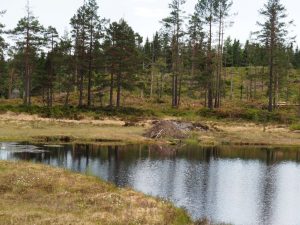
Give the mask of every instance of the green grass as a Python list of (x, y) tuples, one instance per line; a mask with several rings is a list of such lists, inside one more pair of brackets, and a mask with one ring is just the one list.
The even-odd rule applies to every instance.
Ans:
[[(277, 109), (271, 113), (266, 110), (267, 106), (266, 90), (267, 91), (266, 83), (263, 91), (258, 88), (255, 99), (246, 99), (246, 95), (241, 101), (239, 97), (239, 85), (245, 77), (246, 68), (233, 68), (234, 76), (234, 98), (230, 101), (229, 96), (230, 90), (228, 84), (226, 87), (226, 99), (222, 99), (222, 105), (221, 109), (209, 110), (203, 107), (204, 99), (199, 97), (201, 94), (195, 90), (193, 97), (187, 97), (187, 93), (182, 93), (181, 106), (178, 108), (171, 108), (171, 96), (166, 95), (159, 101), (155, 98), (141, 98), (138, 92), (132, 92), (124, 91), (124, 97), (122, 103), (123, 107), (118, 108), (100, 107), (99, 103), (95, 102), (95, 107), (82, 107), (80, 108), (76, 106), (78, 97), (76, 93), (72, 93), (70, 102), (73, 106), (65, 107), (62, 99), (57, 96), (55, 98), (54, 107), (50, 108), (43, 106), (41, 97), (32, 97), (33, 106), (25, 106), (21, 104), (21, 99), (15, 100), (8, 100), (0, 99), (0, 112), (4, 113), (9, 111), (19, 113), (35, 114), (47, 118), (64, 119), (81, 120), (87, 117), (97, 120), (101, 120), (108, 117), (112, 118), (117, 117), (123, 120), (128, 121), (136, 122), (140, 120), (151, 119), (170, 118), (181, 119), (187, 121), (200, 121), (203, 119), (218, 120), (245, 121), (259, 123), (274, 123), (291, 124), (300, 123), (299, 114), (299, 108), (294, 106)], [(298, 95), (297, 89), (293, 86), (291, 89), (290, 104), (296, 104), (296, 98)], [(227, 84), (230, 79), (229, 75), (233, 70), (228, 67), (227, 76)], [(298, 75), (295, 75), (293, 79), (297, 80)], [(108, 104), (107, 98), (103, 104)], [(299, 74), (300, 71), (294, 71), (294, 73)], [(261, 83), (257, 79), (257, 84)], [(284, 91), (281, 96), (284, 97)]]
[(55, 106), (50, 108), (42, 106), (34, 105), (30, 106), (18, 105), (0, 104), (0, 112), (5, 113), (5, 112), (26, 113), (33, 115), (38, 115), (46, 118), (65, 119), (80, 120), (87, 116), (92, 117), (95, 119), (101, 119), (104, 117), (116, 117), (125, 118), (129, 120), (140, 117), (154, 117), (158, 115), (152, 110), (142, 109), (130, 107), (112, 108), (108, 107), (100, 108), (88, 108), (82, 107), (82, 108), (71, 106), (67, 107), (63, 106)]
[(294, 124), (290, 126), (290, 130), (293, 131), (300, 131), (300, 124)]
[(243, 120), (251, 122), (264, 123), (279, 123), (290, 124), (300, 120), (297, 116), (296, 112), (293, 111), (293, 109), (289, 110), (278, 110), (273, 112), (269, 112), (266, 110), (248, 107), (230, 107), (232, 108), (226, 107), (228, 108), (223, 108), (219, 109), (211, 110), (204, 108), (198, 111), (199, 115), (206, 118), (224, 119), (239, 120)]

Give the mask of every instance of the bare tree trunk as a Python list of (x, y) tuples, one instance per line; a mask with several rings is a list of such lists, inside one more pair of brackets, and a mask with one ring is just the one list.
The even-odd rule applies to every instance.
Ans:
[(161, 73), (160, 80), (160, 84), (159, 97), (161, 100), (163, 93), (163, 73)]
[(234, 74), (233, 68), (233, 66), (230, 74), (230, 100), (234, 99), (233, 98), (233, 74), (234, 76), (233, 72)]
[(153, 45), (152, 50), (152, 56), (151, 71), (151, 77), (150, 92), (150, 98), (154, 97), (153, 96), (153, 92), (154, 80), (154, 73), (155, 59), (155, 55), (154, 50), (155, 52), (154, 45), (153, 43), (152, 47)]
[(69, 101), (70, 91), (68, 87), (66, 96), (65, 100), (65, 104), (63, 105), (68, 106), (69, 105)]
[(92, 22), (94, 21), (91, 21), (90, 37), (89, 50), (89, 57), (88, 74), (88, 107), (91, 107), (92, 102), (91, 101), (91, 97), (92, 81), (92, 62), (93, 58), (92, 54), (93, 44), (93, 33)]
[(271, 112), (273, 111), (273, 78), (274, 80), (273, 75), (274, 66), (273, 59), (274, 61), (273, 56), (273, 49), (271, 46), (270, 49), (271, 47), (270, 51), (269, 68), (269, 85), (268, 90), (269, 98), (268, 111)]
[(9, 75), (10, 77), (9, 81), (8, 94), (8, 99), (11, 99), (12, 97), (13, 84), (14, 76), (14, 69), (13, 67), (10, 71)]
[(222, 24), (222, 12), (220, 9), (219, 18), (219, 22), (218, 39), (217, 56), (217, 65), (216, 78), (216, 82), (215, 99), (215, 103), (214, 107), (217, 108), (219, 108), (220, 89), (220, 78), (221, 60), (221, 42)]
[(243, 98), (243, 93), (244, 85), (242, 81), (240, 89), (240, 99), (242, 102)]
[(152, 63), (151, 72), (151, 77), (150, 92), (150, 98), (154, 97), (153, 96), (153, 88), (154, 76), (153, 65)]
[(260, 91), (264, 92), (264, 78), (265, 68), (264, 65), (262, 70), (261, 77), (261, 88), (262, 90)]
[(286, 92), (286, 102), (290, 101), (289, 100), (289, 69), (287, 72), (287, 79)]
[[(209, 22), (209, 31), (208, 48), (208, 53), (207, 66), (208, 76), (210, 76), (208, 80), (208, 107), (209, 109), (213, 109), (213, 77), (212, 60), (212, 18)], [(211, 18), (213, 17), (212, 16), (212, 11), (210, 17)]]
[(254, 76), (254, 97), (253, 95), (254, 99), (256, 99), (257, 89), (257, 68), (255, 65)]
[(274, 98), (273, 107), (274, 109), (278, 107), (277, 106), (279, 99), (279, 83), (278, 74), (276, 71), (275, 75), (274, 90)]
[(182, 72), (179, 79), (179, 83), (178, 96), (178, 100), (177, 105), (179, 108), (181, 101), (181, 97), (182, 83)]
[(113, 98), (114, 84), (114, 76), (113, 72), (111, 72), (110, 87), (110, 107), (113, 107)]
[(24, 105), (29, 105), (29, 89), (30, 87), (29, 82), (30, 77), (29, 79), (29, 28), (27, 28), (26, 46), (26, 47), (25, 52), (25, 69), (24, 84), (25, 88), (24, 93), (25, 93), (23, 97), (24, 97), (24, 101), (23, 99)]
[(79, 107), (82, 107), (83, 105), (83, 78), (84, 80), (83, 76), (83, 72), (81, 68), (80, 74), (79, 87)]
[(175, 84), (175, 80), (176, 82), (175, 78), (175, 74), (173, 71), (172, 80), (172, 107), (176, 107), (175, 97), (176, 93), (175, 88), (176, 87)]
[(117, 101), (116, 105), (118, 109), (121, 105), (120, 103), (121, 99), (121, 76), (120, 72), (117, 76)]
[(28, 82), (28, 105), (31, 105), (31, 92), (32, 86), (31, 79), (32, 81), (31, 75), (31, 71), (32, 73), (31, 68), (29, 64), (29, 68), (28, 71), (29, 69), (29, 74), (28, 79), (29, 77)]

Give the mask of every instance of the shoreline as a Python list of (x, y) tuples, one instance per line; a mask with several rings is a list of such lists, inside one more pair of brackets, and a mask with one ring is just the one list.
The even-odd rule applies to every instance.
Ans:
[(132, 190), (128, 188), (119, 188), (98, 178), (44, 165), (25, 162), (18, 162), (0, 161), (0, 191), (1, 195), (0, 204), (0, 224), (20, 224), (24, 225), (35, 224), (127, 224), (135, 223), (140, 224), (165, 224), (184, 225), (193, 224), (193, 222), (184, 210), (177, 208), (170, 203)]
[[(118, 118), (108, 118), (100, 120), (96, 120), (87, 118), (79, 121), (75, 120), (68, 120), (44, 118), (34, 115), (10, 113), (0, 114), (0, 141), (5, 142), (13, 141), (18, 142), (26, 141), (35, 143), (92, 143), (102, 145), (146, 144), (174, 144), (180, 142), (211, 146), (229, 145), (238, 146), (300, 146), (300, 133), (296, 131), (291, 131), (287, 125), (273, 124), (266, 125), (247, 122), (240, 123), (238, 122), (211, 121), (207, 120), (200, 121), (212, 128), (215, 128), (211, 131), (203, 132), (204, 131), (194, 132), (196, 131), (189, 132), (189, 136), (186, 140), (163, 139), (155, 140), (144, 137), (145, 132), (152, 126), (153, 120), (142, 120), (136, 124), (131, 125), (127, 125), (126, 122)], [(180, 120), (180, 118), (163, 118), (162, 120)]]

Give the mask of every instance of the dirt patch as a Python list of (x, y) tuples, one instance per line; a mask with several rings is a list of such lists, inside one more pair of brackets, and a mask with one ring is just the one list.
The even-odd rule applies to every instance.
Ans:
[(168, 138), (183, 139), (188, 137), (188, 133), (191, 131), (207, 131), (211, 129), (207, 126), (200, 123), (183, 122), (179, 121), (155, 121), (153, 127), (149, 129), (145, 135), (146, 137), (154, 139)]
[(150, 129), (148, 131), (145, 135), (146, 137), (154, 139), (167, 138), (171, 138), (182, 139), (187, 137), (187, 133), (182, 130), (175, 122), (171, 121), (161, 121), (157, 123)]

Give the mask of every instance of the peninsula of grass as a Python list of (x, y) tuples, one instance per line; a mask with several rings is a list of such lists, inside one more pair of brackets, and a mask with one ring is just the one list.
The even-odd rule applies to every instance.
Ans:
[(184, 210), (176, 208), (167, 202), (138, 193), (128, 189), (117, 188), (111, 184), (106, 183), (96, 178), (46, 166), (24, 162), (14, 162), (0, 161), (0, 224), (11, 225), (16, 225), (79, 224), (89, 225), (96, 224), (107, 225), (111, 224), (118, 225), (142, 224), (161, 225), (165, 224), (172, 225), (185, 225), (192, 224), (191, 220)]

